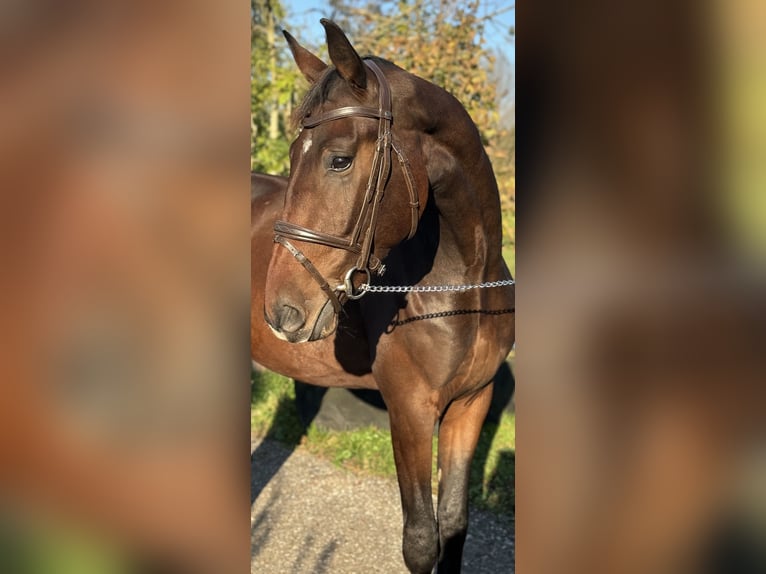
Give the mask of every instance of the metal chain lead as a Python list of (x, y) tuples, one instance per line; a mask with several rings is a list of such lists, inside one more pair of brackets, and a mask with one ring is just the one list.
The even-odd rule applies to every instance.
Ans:
[(459, 285), (433, 285), (421, 286), (417, 285), (405, 286), (385, 286), (371, 285), (364, 283), (359, 286), (359, 290), (363, 292), (380, 293), (406, 293), (415, 292), (419, 293), (432, 292), (462, 292), (474, 289), (494, 288), (508, 286), (516, 284), (514, 280), (501, 280), (477, 284)]

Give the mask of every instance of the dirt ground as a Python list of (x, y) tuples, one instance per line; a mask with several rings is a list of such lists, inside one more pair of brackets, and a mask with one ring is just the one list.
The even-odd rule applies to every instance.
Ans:
[[(397, 483), (392, 480), (365, 476), (341, 469), (300, 449), (292, 451), (271, 440), (252, 440), (251, 448), (251, 574), (357, 574), (362, 573), (407, 574), (401, 555), (401, 533), (402, 521)], [(463, 574), (505, 574), (514, 572), (515, 540), (512, 524), (484, 511), (471, 509), (469, 532), (463, 562)]]

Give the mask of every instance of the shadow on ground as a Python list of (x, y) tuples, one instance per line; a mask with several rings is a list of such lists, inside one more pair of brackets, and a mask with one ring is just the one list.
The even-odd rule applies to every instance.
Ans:
[[(296, 402), (283, 396), (279, 401), (270, 425), (265, 437), (279, 442), (286, 448), (281, 451), (281, 459), (268, 465), (269, 471), (255, 473), (251, 471), (251, 508), (260, 493), (269, 482), (300, 443), (316, 413), (312, 415), (307, 414), (305, 419), (299, 418), (296, 409)], [(260, 465), (263, 458), (263, 443), (251, 453), (251, 468), (255, 465)], [(253, 376), (253, 385), (259, 385), (259, 375), (256, 371)]]

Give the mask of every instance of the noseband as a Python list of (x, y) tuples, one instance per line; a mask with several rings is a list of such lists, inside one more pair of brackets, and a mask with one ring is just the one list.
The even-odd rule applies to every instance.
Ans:
[[(396, 154), (404, 175), (409, 194), (411, 214), (411, 225), (407, 239), (412, 238), (417, 230), (419, 210), (419, 203), (408, 161), (393, 141), (391, 126), (393, 121), (391, 91), (388, 82), (380, 69), (373, 61), (364, 60), (365, 65), (371, 70), (377, 79), (379, 87), (379, 109), (360, 106), (351, 106), (335, 109), (314, 118), (306, 116), (300, 124), (303, 129), (313, 128), (325, 122), (348, 117), (358, 117), (378, 119), (378, 135), (370, 174), (362, 206), (350, 237), (339, 237), (280, 220), (274, 223), (274, 241), (282, 245), (298, 260), (325, 292), (337, 313), (341, 311), (342, 304), (347, 299), (359, 299), (365, 292), (355, 292), (353, 280), (357, 273), (365, 274), (369, 284), (371, 270), (382, 276), (386, 266), (372, 253), (375, 231), (386, 184), (390, 176), (392, 151)], [(355, 265), (346, 271), (341, 283), (333, 288), (312, 263), (290, 240), (317, 244), (348, 251), (358, 255)]]

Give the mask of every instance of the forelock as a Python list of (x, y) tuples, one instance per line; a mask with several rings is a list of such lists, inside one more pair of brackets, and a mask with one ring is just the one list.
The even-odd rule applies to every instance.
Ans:
[(317, 80), (309, 89), (300, 105), (295, 110), (292, 115), (291, 122), (294, 130), (299, 126), (301, 121), (315, 109), (327, 100), (332, 85), (339, 80), (339, 76), (335, 72), (335, 67), (328, 67)]

